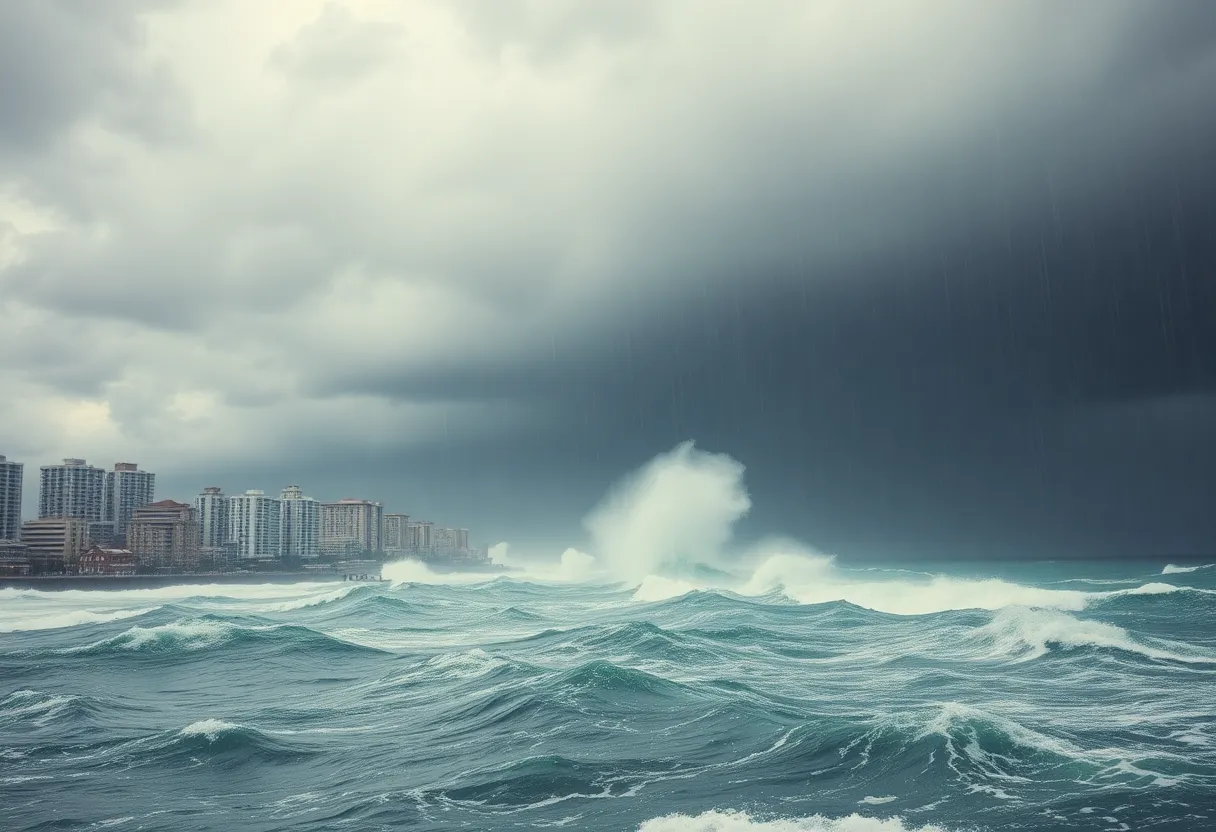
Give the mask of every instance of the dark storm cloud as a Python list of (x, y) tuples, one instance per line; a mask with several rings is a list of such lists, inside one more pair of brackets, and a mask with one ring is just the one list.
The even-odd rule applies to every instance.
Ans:
[(172, 5), (164, 0), (121, 0), (117, 2), (93, 3), (77, 0), (15, 1), (0, 7), (0, 149), (36, 151), (84, 117), (102, 117), (115, 126), (141, 134), (161, 134), (170, 128), (164, 109), (173, 105), (164, 77), (138, 61), (138, 49), (143, 45), (142, 30), (136, 18), (143, 11)]
[[(105, 402), (110, 434), (132, 443), (208, 427), (215, 460), (188, 457), (195, 471), (298, 480), (317, 493), (357, 491), (419, 514), (464, 502), (464, 521), (501, 537), (561, 539), (620, 472), (687, 438), (742, 459), (756, 493), (751, 528), (789, 531), (848, 554), (1125, 553), (1196, 544), (1216, 532), (1192, 495), (1211, 491), (1215, 443), (1204, 421), (1216, 383), (1215, 223), (1216, 13), (1208, 2), (813, 4), (777, 1), (738, 8), (691, 3), (459, 4), (444, 7), (183, 5), (148, 25), (135, 5), (8, 4), (0, 33), (24, 32), (19, 49), (1, 50), (0, 105), (14, 114), (0, 141), (28, 161), (0, 171), (0, 183), (54, 216), (53, 230), (0, 239), (0, 305), (86, 327), (93, 351), (73, 366), (60, 345), (39, 354), (15, 347), (4, 365), (24, 383)], [(162, 70), (153, 58), (166, 31), (191, 46)], [(86, 135), (61, 146), (77, 124), (99, 124), (136, 142)], [(151, 126), (191, 123), (190, 141), (173, 147)], [(273, 460), (282, 424), (299, 448), (289, 466)]]

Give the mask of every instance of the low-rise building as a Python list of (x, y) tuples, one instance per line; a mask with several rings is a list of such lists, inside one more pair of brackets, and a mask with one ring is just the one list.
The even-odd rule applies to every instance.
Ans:
[(20, 576), (29, 575), (31, 571), (31, 565), (27, 545), (14, 540), (0, 539), (0, 576)]
[(88, 546), (88, 521), (72, 517), (46, 517), (22, 523), (21, 542), (27, 546), (32, 574), (57, 574), (74, 571), (78, 556)]
[(129, 549), (116, 549), (93, 546), (79, 555), (78, 566), (78, 575), (89, 575), (127, 576), (136, 574), (138, 563), (136, 556)]

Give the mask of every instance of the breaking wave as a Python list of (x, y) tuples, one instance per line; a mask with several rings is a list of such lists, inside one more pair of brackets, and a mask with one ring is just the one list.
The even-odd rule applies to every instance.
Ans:
[(710, 811), (695, 815), (673, 814), (646, 821), (640, 825), (639, 832), (945, 832), (944, 828), (936, 825), (909, 826), (899, 817), (882, 819), (855, 814), (838, 818), (828, 818), (820, 815), (798, 818), (762, 819), (741, 811)]

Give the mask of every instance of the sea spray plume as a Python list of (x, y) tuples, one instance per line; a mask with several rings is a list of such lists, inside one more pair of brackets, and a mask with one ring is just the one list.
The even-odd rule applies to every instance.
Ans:
[(641, 581), (648, 575), (715, 560), (731, 538), (733, 524), (747, 513), (752, 505), (743, 482), (744, 466), (729, 456), (698, 450), (690, 440), (659, 456), (617, 484), (583, 522), (593, 538), (597, 565), (619, 579)]

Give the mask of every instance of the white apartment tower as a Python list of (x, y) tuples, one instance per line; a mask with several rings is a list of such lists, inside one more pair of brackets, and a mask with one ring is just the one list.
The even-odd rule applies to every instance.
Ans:
[(114, 537), (118, 539), (125, 539), (126, 529), (135, 508), (148, 505), (154, 502), (155, 482), (155, 474), (140, 470), (136, 463), (116, 463), (113, 471), (106, 473), (105, 482), (102, 521), (112, 525)]
[(291, 485), (284, 489), (280, 494), (281, 512), (281, 525), (280, 538), (284, 557), (314, 559), (320, 556), (321, 511), (320, 504), (315, 499), (303, 495), (299, 486)]
[(428, 521), (409, 521), (407, 529), (407, 548), (417, 553), (429, 553), (433, 546), (433, 534), (434, 528), (432, 523)]
[(389, 552), (407, 551), (411, 548), (410, 543), (409, 516), (402, 514), (383, 514), (383, 537), (382, 541), (384, 551)]
[(258, 490), (248, 490), (244, 494), (230, 497), (230, 526), (229, 539), (236, 544), (236, 557), (240, 560), (277, 559), (282, 555), (281, 536), (281, 502)]
[(40, 475), (39, 517), (69, 517), (95, 522), (102, 522), (106, 473), (103, 469), (88, 465), (84, 459), (68, 458), (60, 465), (41, 466)]
[(203, 492), (196, 497), (195, 505), (200, 526), (200, 546), (205, 549), (219, 549), (229, 542), (230, 524), (230, 498), (222, 493), (221, 487), (205, 487)]
[(0, 455), (0, 540), (18, 540), (21, 532), (21, 516), (23, 473), (23, 463), (8, 461), (4, 455)]
[(383, 519), (383, 510), (381, 504), (365, 500), (347, 498), (335, 503), (322, 503), (321, 508), (321, 548), (327, 554), (339, 556), (351, 556), (363, 553), (383, 551), (381, 534)]

